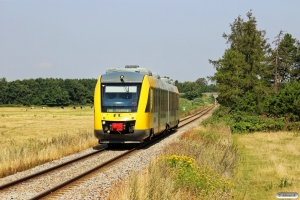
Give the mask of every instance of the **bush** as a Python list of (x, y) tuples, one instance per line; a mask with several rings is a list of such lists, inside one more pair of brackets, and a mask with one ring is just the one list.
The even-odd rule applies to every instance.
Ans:
[(192, 100), (198, 97), (198, 93), (195, 91), (189, 91), (185, 93), (184, 98), (189, 99), (187, 100)]
[(192, 102), (193, 105), (202, 106), (206, 105), (205, 104), (204, 100), (200, 98), (195, 98)]
[(194, 159), (190, 157), (182, 155), (183, 156), (175, 155), (166, 156), (159, 159), (166, 164), (176, 175), (176, 181), (175, 185), (179, 188), (188, 188), (194, 192), (197, 196), (200, 195), (200, 191), (205, 191), (208, 193), (214, 192), (217, 190), (224, 192), (229, 192), (232, 187), (233, 187), (233, 183), (228, 178), (223, 178), (218, 174), (216, 174), (212, 168), (206, 167), (197, 166)]
[(271, 97), (267, 100), (265, 104), (268, 109), (267, 111), (273, 116), (279, 116), (288, 115), (290, 119), (295, 120), (299, 120), (300, 114), (300, 83), (296, 81), (294, 81), (294, 82), (286, 84), (284, 88), (278, 92), (275, 96)]
[(261, 116), (253, 115), (252, 116), (245, 112), (238, 111), (234, 112), (230, 112), (230, 110), (226, 108), (220, 107), (214, 111), (212, 117), (202, 122), (203, 125), (213, 124), (217, 124), (221, 122), (225, 122), (231, 129), (232, 133), (242, 133), (260, 131), (278, 131), (287, 129), (288, 130), (296, 130), (300, 127), (300, 123), (296, 123), (293, 125), (287, 121), (285, 117), (275, 118), (271, 118), (264, 115)]

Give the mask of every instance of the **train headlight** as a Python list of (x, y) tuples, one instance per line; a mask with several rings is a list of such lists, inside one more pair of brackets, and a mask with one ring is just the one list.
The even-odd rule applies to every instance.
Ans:
[(105, 124), (107, 123), (104, 121), (102, 121), (103, 126)]

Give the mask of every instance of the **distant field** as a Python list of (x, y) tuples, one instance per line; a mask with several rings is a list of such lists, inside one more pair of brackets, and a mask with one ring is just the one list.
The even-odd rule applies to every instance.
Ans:
[(50, 108), (42, 109), (42, 107), (35, 107), (33, 110), (29, 107), (0, 107), (0, 147), (7, 145), (9, 141), (13, 141), (18, 144), (25, 142), (30, 138), (34, 138), (43, 141), (56, 137), (63, 134), (75, 135), (81, 132), (93, 132), (93, 108), (88, 107), (81, 109), (78, 106), (76, 110), (71, 107), (66, 107), (63, 109), (59, 107)]

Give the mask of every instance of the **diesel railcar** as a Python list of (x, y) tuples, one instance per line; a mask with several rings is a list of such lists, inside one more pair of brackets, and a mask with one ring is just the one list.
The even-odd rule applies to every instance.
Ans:
[(106, 144), (110, 145), (126, 143), (141, 143), (148, 139), (167, 130), (177, 128), (179, 121), (179, 93), (177, 87), (169, 79), (163, 78), (147, 69), (134, 65), (128, 65), (123, 68), (111, 68), (107, 70), (105, 74), (99, 76), (95, 87), (94, 96), (94, 136), (98, 139), (100, 144)]

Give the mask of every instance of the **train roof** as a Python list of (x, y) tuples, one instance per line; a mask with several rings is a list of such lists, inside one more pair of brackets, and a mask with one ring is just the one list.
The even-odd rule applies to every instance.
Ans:
[(143, 80), (145, 75), (155, 78), (156, 82), (156, 87), (159, 88), (175, 92), (179, 92), (176, 88), (173, 80), (166, 77), (162, 78), (156, 73), (154, 71), (153, 73), (149, 70), (145, 68), (141, 68), (137, 65), (126, 65), (125, 68), (111, 68), (106, 71), (106, 74), (103, 74), (101, 78), (101, 82), (104, 83), (113, 83), (120, 82), (121, 78), (121, 76), (123, 76), (122, 81), (126, 82), (135, 83), (141, 83)]
[(106, 70), (106, 74), (114, 72), (134, 72), (139, 73), (145, 75), (151, 76), (157, 79), (160, 79), (165, 82), (172, 85), (175, 85), (174, 81), (171, 79), (165, 77), (163, 78), (160, 77), (160, 75), (154, 72), (151, 72), (149, 69), (145, 68), (141, 68), (137, 65), (126, 65), (125, 68), (108, 68), (110, 69)]
[(109, 68), (106, 72), (106, 73), (117, 72), (127, 72), (125, 71), (131, 72), (135, 72), (140, 73), (146, 75), (152, 76), (152, 72), (146, 68), (141, 68), (137, 65), (126, 65), (125, 68)]

